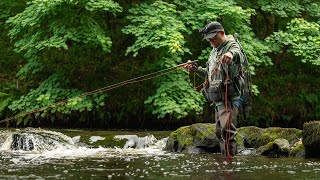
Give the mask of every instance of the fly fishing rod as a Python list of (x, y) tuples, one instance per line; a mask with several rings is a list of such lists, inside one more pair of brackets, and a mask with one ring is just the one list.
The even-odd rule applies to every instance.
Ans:
[(144, 81), (158, 77), (165, 75), (174, 71), (177, 69), (182, 67), (188, 64), (194, 64), (199, 61), (197, 60), (193, 60), (195, 61), (189, 61), (185, 63), (180, 64), (176, 66), (158, 71), (144, 75), (134, 78), (124, 81), (111, 85), (98, 89), (84, 93), (74, 97), (63, 100), (53, 103), (41, 108), (35, 109), (29, 112), (21, 113), (15, 116), (0, 120), (0, 123), (8, 122), (15, 119), (28, 115), (38, 112), (43, 111), (51, 107), (53, 107), (59, 105), (64, 105), (73, 100), (95, 94), (97, 94), (111, 90), (125, 85)]

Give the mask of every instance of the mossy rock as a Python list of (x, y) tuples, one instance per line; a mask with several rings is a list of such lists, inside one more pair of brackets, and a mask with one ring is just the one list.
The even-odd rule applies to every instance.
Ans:
[(185, 126), (178, 129), (170, 134), (169, 138), (166, 145), (166, 150), (170, 151), (179, 152), (218, 152), (220, 151), (219, 146), (219, 142), (215, 134), (215, 124), (207, 123), (199, 123), (188, 126)]
[(276, 157), (288, 157), (289, 155), (290, 150), (289, 149), (289, 142), (285, 139), (275, 139), (274, 141), (270, 142), (266, 145), (260, 147), (257, 151), (258, 154), (262, 154), (261, 155), (275, 158)]
[[(192, 152), (190, 153), (199, 152), (203, 152), (218, 153), (220, 152), (219, 141), (215, 134), (216, 126), (215, 124), (207, 123), (198, 123), (189, 126), (185, 126), (178, 129), (170, 134), (169, 138), (166, 145), (166, 150), (176, 152)], [(239, 152), (244, 148), (244, 143), (242, 134), (237, 134), (236, 139)]]
[(296, 143), (296, 144), (291, 150), (289, 154), (290, 157), (305, 157), (305, 148), (302, 142), (303, 141), (300, 141)]
[(302, 131), (298, 129), (292, 128), (284, 128), (276, 127), (264, 128), (260, 128), (253, 126), (250, 126), (246, 127), (242, 127), (238, 129), (238, 133), (242, 135), (244, 139), (244, 146), (247, 148), (258, 148), (267, 144), (270, 142), (274, 141), (276, 139), (283, 138), (289, 141), (290, 144), (292, 144), (299, 141), (299, 138), (303, 137), (302, 136)]
[(245, 149), (244, 142), (244, 136), (242, 134), (238, 133), (237, 132), (236, 138), (237, 148), (238, 152), (239, 152)]
[(305, 148), (305, 153), (306, 157), (320, 157), (320, 150), (319, 152), (320, 146), (320, 121), (314, 121), (312, 122), (304, 123), (303, 128), (303, 134), (302, 141)]

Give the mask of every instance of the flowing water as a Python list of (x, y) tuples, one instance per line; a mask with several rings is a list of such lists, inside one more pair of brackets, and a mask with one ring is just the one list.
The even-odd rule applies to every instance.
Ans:
[[(54, 131), (38, 130), (32, 129), (30, 130), (8, 131), (0, 130), (0, 179), (320, 179), (320, 159), (288, 158), (281, 158), (273, 159), (260, 156), (236, 156), (232, 160), (227, 162), (218, 154), (190, 154), (172, 153), (164, 151), (165, 139), (169, 134), (169, 132), (135, 132), (113, 131), (70, 131), (64, 130), (62, 134)], [(107, 144), (96, 144), (100, 142), (114, 141), (115, 136), (119, 139), (126, 139), (125, 148), (120, 147), (109, 142)]]

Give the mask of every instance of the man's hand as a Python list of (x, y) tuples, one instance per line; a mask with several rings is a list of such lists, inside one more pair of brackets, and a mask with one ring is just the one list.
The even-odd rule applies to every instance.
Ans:
[(183, 66), (182, 65), (183, 68), (188, 70), (191, 71), (197, 71), (198, 67), (199, 66), (195, 63), (194, 63), (190, 60), (188, 60), (186, 64)]
[(230, 64), (232, 62), (233, 56), (231, 52), (228, 52), (224, 54), (223, 55), (221, 59), (221, 63)]

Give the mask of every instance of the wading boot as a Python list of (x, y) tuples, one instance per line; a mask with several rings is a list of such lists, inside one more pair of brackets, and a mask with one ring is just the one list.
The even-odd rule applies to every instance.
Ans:
[(230, 142), (228, 147), (229, 153), (231, 156), (235, 156), (237, 153), (237, 146), (236, 142)]

